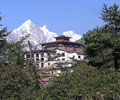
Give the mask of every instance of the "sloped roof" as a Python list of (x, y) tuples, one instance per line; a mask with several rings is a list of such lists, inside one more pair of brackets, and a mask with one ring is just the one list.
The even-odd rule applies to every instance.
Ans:
[(76, 45), (81, 46), (81, 44), (79, 43), (68, 41), (57, 41), (53, 42), (45, 43), (41, 44), (42, 46), (53, 47), (54, 47), (60, 44), (69, 45)]
[(68, 39), (72, 37), (68, 37), (66, 36), (62, 35), (54, 38), (59, 39)]

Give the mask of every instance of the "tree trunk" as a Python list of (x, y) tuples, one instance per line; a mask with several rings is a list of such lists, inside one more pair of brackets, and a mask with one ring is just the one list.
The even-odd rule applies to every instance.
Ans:
[(32, 46), (29, 40), (28, 41), (29, 48), (30, 54), (30, 60), (32, 63)]

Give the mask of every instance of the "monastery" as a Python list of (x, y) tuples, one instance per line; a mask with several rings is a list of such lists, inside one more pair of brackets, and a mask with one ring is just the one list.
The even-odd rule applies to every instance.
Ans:
[[(84, 58), (82, 46), (82, 44), (70, 41), (70, 37), (67, 37), (63, 35), (62, 35), (58, 37), (54, 37), (56, 38), (56, 41), (52, 42), (44, 43), (40, 44), (42, 45), (42, 49), (41, 50), (33, 51), (32, 52), (32, 59), (35, 63), (37, 68), (41, 70), (40, 71), (39, 75), (42, 76), (43, 76), (42, 74), (43, 72), (46, 73), (50, 72), (50, 74), (58, 76), (62, 73), (61, 68), (70, 68), (74, 62), (73, 63), (72, 59), (81, 60), (85, 59)], [(30, 54), (28, 51), (24, 56), (25, 60), (30, 59)], [(47, 79), (43, 77), (42, 80), (49, 80), (47, 77)], [(49, 67), (51, 69), (52, 67), (52, 71), (48, 71)]]

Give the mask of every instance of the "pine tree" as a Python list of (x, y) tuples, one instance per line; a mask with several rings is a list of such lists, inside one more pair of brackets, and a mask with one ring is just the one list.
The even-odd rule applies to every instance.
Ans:
[[(107, 6), (105, 3), (102, 11), (101, 16), (101, 17), (104, 21), (109, 23), (108, 27), (107, 25), (108, 29), (108, 33), (109, 31), (112, 35), (111, 42), (111, 47), (108, 47), (112, 49), (112, 54), (114, 62), (114, 65), (115, 69), (119, 70), (117, 69), (119, 69), (119, 65), (120, 51), (120, 33), (119, 35), (120, 29), (120, 10), (118, 10), (119, 6), (115, 4), (113, 6), (107, 7)], [(110, 25), (111, 26), (112, 24), (113, 28), (111, 29)]]
[(105, 66), (108, 67), (113, 67), (117, 70), (119, 70), (120, 58), (119, 60), (120, 56), (120, 33), (119, 35), (120, 30), (119, 25), (120, 27), (120, 18), (119, 20), (120, 14), (120, 10), (119, 12), (118, 7), (115, 3), (114, 5), (109, 7), (109, 8), (106, 7), (108, 6), (104, 4), (103, 11), (102, 9), (101, 17), (103, 20), (104, 21), (108, 23), (104, 26), (105, 27), (93, 29), (92, 31), (88, 31), (84, 36), (85, 43), (84, 47), (86, 55), (88, 55), (90, 57), (90, 61), (89, 63), (100, 68), (101, 67)]
[(102, 10), (101, 17), (100, 18), (105, 22), (109, 22), (107, 23), (115, 25), (115, 29), (117, 30), (117, 29), (120, 24), (120, 11), (118, 10), (119, 6), (119, 5), (114, 4), (113, 6), (107, 7), (107, 6), (105, 3), (104, 6)]
[[(5, 59), (4, 60), (4, 55), (2, 54), (4, 49), (7, 44), (6, 38), (4, 38), (8, 35), (7, 28), (3, 28), (1, 23), (0, 26), (0, 65), (3, 65), (3, 63)], [(0, 15), (0, 20), (1, 22), (2, 18)]]

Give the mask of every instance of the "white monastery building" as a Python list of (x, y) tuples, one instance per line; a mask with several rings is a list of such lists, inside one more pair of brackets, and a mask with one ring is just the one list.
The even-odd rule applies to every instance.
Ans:
[[(62, 35), (58, 37), (54, 37), (56, 38), (56, 41), (52, 42), (44, 43), (42, 45), (42, 50), (33, 51), (32, 54), (32, 58), (38, 67), (40, 69), (51, 66), (58, 67), (59, 67), (61, 63), (63, 66), (64, 67), (71, 67), (73, 63), (72, 59), (81, 60), (85, 59), (84, 58), (82, 46), (80, 43), (72, 42), (70, 41), (70, 37), (67, 37), (63, 35)], [(30, 54), (28, 52), (24, 55), (25, 59), (30, 59)], [(54, 58), (52, 57), (55, 57), (54, 61), (53, 59), (52, 60), (49, 58)]]

